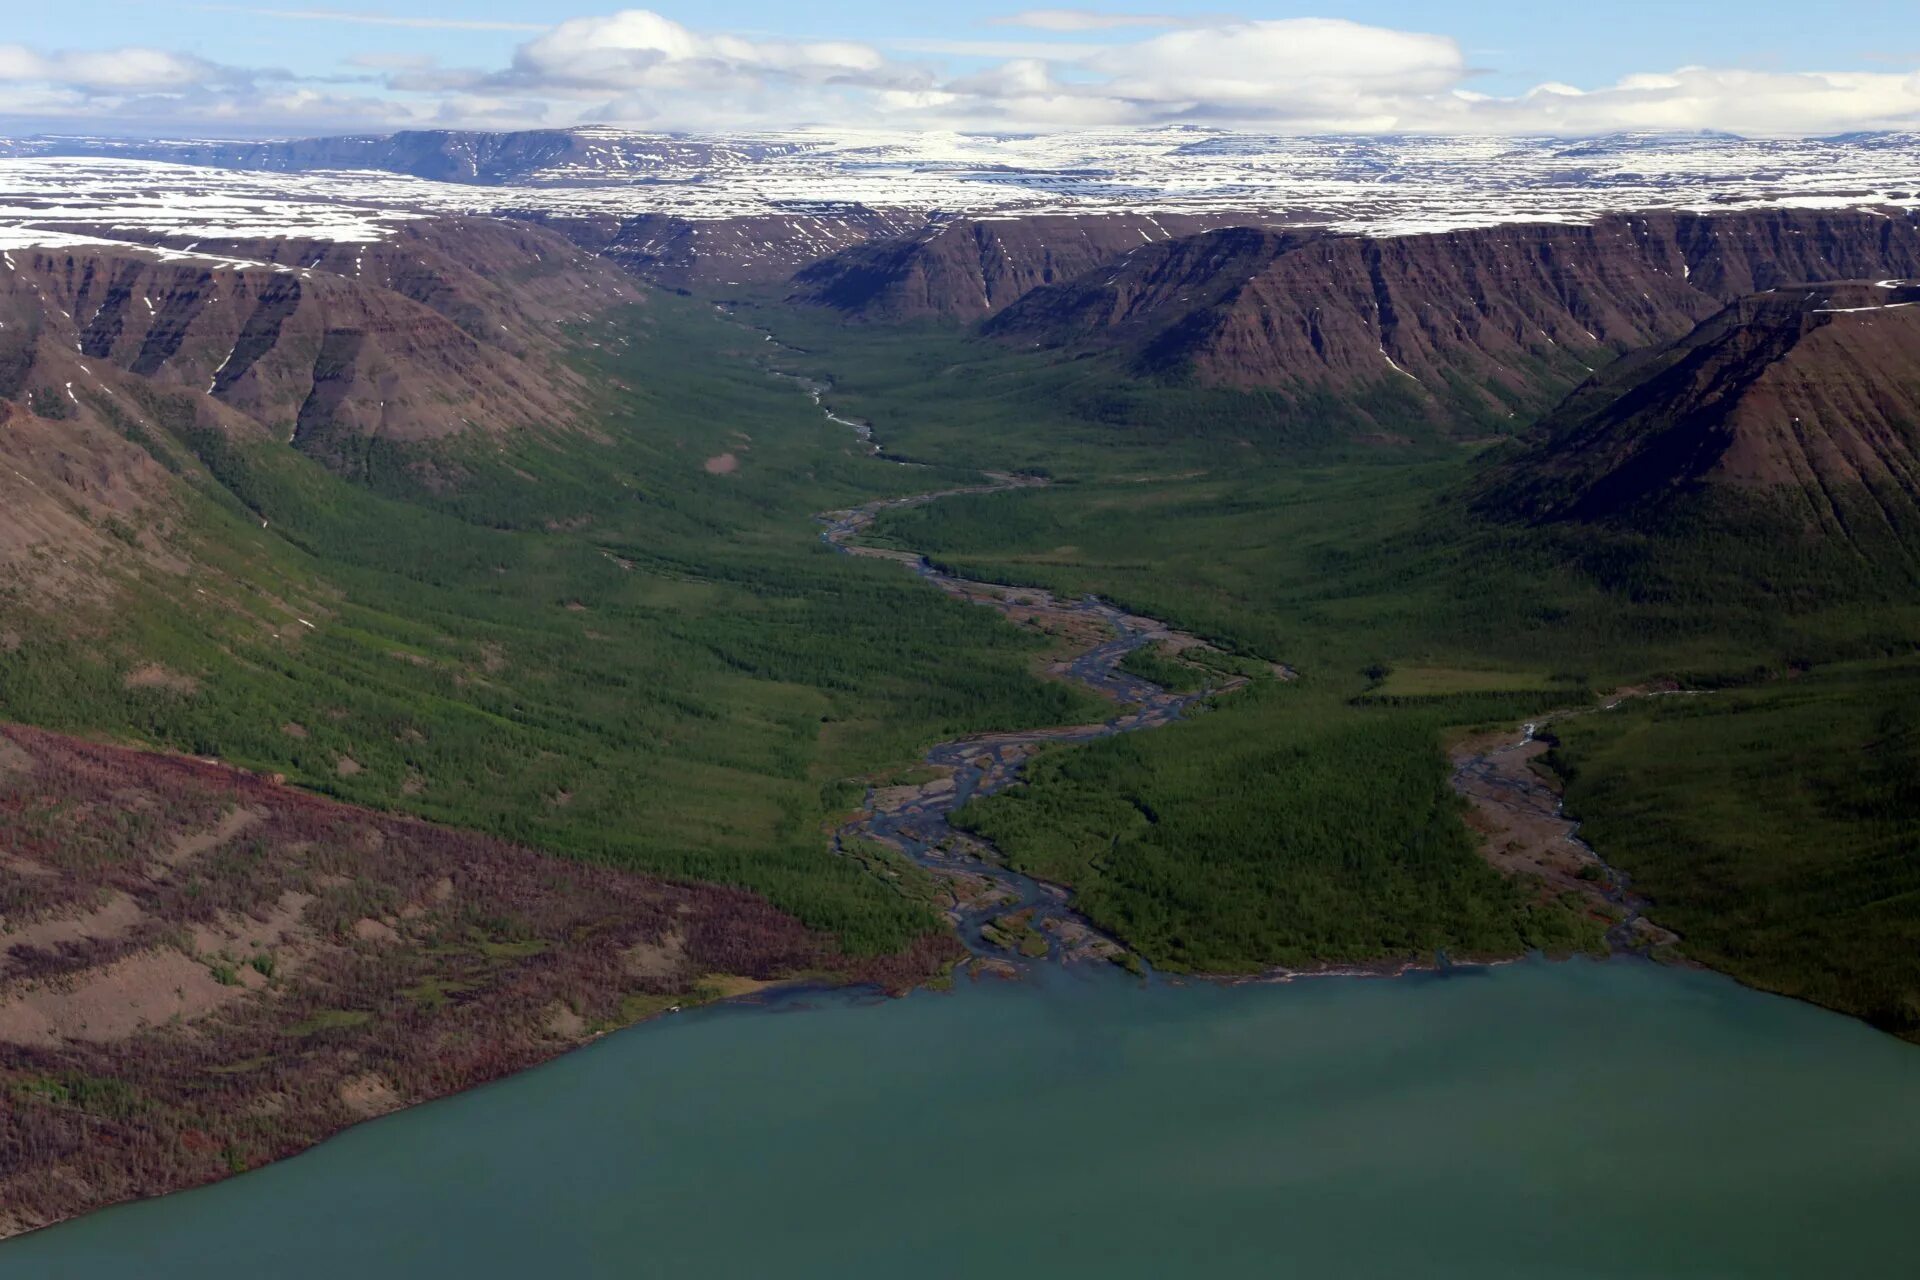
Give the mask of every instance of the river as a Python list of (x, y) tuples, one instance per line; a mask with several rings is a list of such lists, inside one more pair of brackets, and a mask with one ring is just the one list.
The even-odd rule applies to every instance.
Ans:
[[(835, 833), (837, 850), (853, 839), (874, 840), (899, 852), (939, 879), (955, 900), (948, 914), (969, 950), (1002, 973), (1029, 967), (1028, 961), (1118, 960), (1124, 949), (1074, 911), (1068, 893), (1013, 871), (993, 847), (954, 828), (949, 817), (971, 799), (997, 792), (1017, 781), (1024, 762), (1038, 749), (1161, 727), (1185, 715), (1211, 696), (1226, 694), (1247, 683), (1245, 676), (1220, 681), (1212, 691), (1178, 693), (1130, 674), (1121, 665), (1128, 654), (1151, 644), (1170, 645), (1188, 652), (1214, 649), (1199, 638), (1093, 597), (1065, 598), (1044, 590), (982, 582), (944, 571), (918, 554), (863, 545), (860, 538), (883, 513), (962, 494), (990, 493), (1038, 486), (1039, 480), (995, 473), (988, 483), (875, 501), (820, 516), (823, 540), (843, 553), (896, 560), (937, 590), (997, 611), (1017, 625), (1043, 629), (1056, 639), (1051, 674), (1091, 690), (1111, 702), (1111, 715), (1091, 723), (976, 735), (936, 744), (922, 758), (930, 778), (917, 784), (868, 790), (861, 815)], [(1144, 972), (1145, 962), (1131, 956), (1132, 965)]]
[[(1114, 716), (1097, 724), (945, 742), (928, 754), (934, 780), (876, 792), (838, 839), (879, 839), (960, 887), (955, 917), (977, 961), (1017, 980), (964, 976), (956, 990), (881, 1001), (854, 993), (788, 992), (640, 1026), (512, 1079), (356, 1128), (306, 1154), (213, 1187), (108, 1211), (0, 1246), (0, 1278), (575, 1276), (936, 1277), (990, 1273), (1130, 1276), (1635, 1277), (1878, 1275), (1910, 1272), (1912, 1211), (1920, 1195), (1920, 1051), (1837, 1015), (1750, 991), (1715, 975), (1631, 960), (1524, 963), (1375, 980), (1320, 978), (1232, 986), (1130, 979), (1063, 894), (1014, 874), (946, 822), (966, 796), (1006, 784), (1035, 746), (1164, 724), (1196, 701), (1129, 677), (1117, 664), (1133, 646), (1194, 639), (1105, 604), (957, 580), (909, 554), (891, 553), (935, 587), (1079, 636), (1055, 671), (1114, 697)], [(829, 514), (825, 537), (846, 551), (879, 510), (927, 495)], [(1032, 949), (1018, 962), (990, 934), (1013, 915)]]

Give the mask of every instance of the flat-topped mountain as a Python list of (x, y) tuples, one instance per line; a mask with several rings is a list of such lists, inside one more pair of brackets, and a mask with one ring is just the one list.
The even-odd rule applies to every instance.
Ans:
[(1528, 224), (1426, 235), (1379, 237), (1261, 228), (1230, 228), (1139, 247), (1111, 265), (1065, 283), (1036, 289), (989, 320), (985, 332), (1020, 346), (1118, 352), (1137, 373), (1213, 386), (1274, 391), (1300, 405), (1328, 392), (1354, 403), (1383, 388), (1395, 393), (1376, 416), (1491, 427), (1530, 421), (1589, 375), (1629, 351), (1675, 339), (1740, 296), (1797, 281), (1920, 275), (1920, 219), (1908, 213), (1769, 211), (1711, 216), (1662, 213), (1607, 218), (1589, 225)]
[(377, 170), (438, 181), (486, 185), (603, 181), (677, 175), (687, 170), (761, 163), (805, 149), (804, 141), (749, 138), (697, 138), (678, 135), (587, 128), (504, 131), (464, 130), (406, 130), (384, 135), (343, 135), (281, 140), (42, 138), (15, 143), (17, 153), (60, 156), (115, 156), (236, 170), (297, 173), (330, 170)]
[[(426, 130), (270, 142), (63, 137), (0, 138), (0, 205), (34, 214), (41, 199), (68, 208), (104, 180), (151, 189), (297, 187), (336, 200), (434, 212), (535, 218), (669, 286), (690, 288), (775, 282), (818, 260), (874, 241), (893, 240), (882, 259), (956, 220), (995, 218), (1143, 219), (1182, 233), (1204, 226), (1272, 224), (1383, 236), (1538, 222), (1581, 224), (1630, 211), (1705, 209), (1911, 207), (1920, 201), (1920, 134), (1907, 132), (1796, 139), (1633, 133), (1576, 139), (1414, 136), (1278, 136), (1179, 126), (1040, 134), (809, 130), (694, 135), (596, 128), (507, 132)], [(939, 289), (927, 297), (937, 312), (969, 318), (979, 291)], [(836, 275), (860, 278), (877, 264), (856, 256)], [(991, 310), (1011, 299), (1001, 288)]]
[(424, 440), (478, 431), (556, 427), (572, 420), (585, 389), (559, 365), (557, 327), (637, 296), (632, 281), (557, 236), (534, 227), (483, 219), (428, 220), (400, 223), (386, 238), (369, 242), (308, 238), (200, 241), (191, 250), (76, 240), (8, 249), (0, 285), (0, 396), (37, 415), (68, 411), (84, 397), (112, 394), (103, 372), (110, 368), (136, 375), (156, 390), (208, 397), (283, 440), (322, 457), (337, 459), (350, 439)]
[(856, 319), (890, 321), (929, 318), (979, 320), (1004, 308), (1036, 288), (1072, 281), (1143, 246), (1194, 234), (1221, 220), (1195, 215), (1118, 214), (954, 219), (913, 235), (867, 242), (819, 261), (794, 275), (791, 301), (834, 308)]
[(1686, 498), (1717, 489), (1784, 499), (1807, 524), (1850, 534), (1859, 516), (1895, 523), (1920, 494), (1920, 287), (1891, 280), (1791, 287), (1739, 299), (1676, 342), (1629, 357), (1584, 386), (1539, 426), (1523, 453), (1494, 471), (1478, 501), (1483, 510), (1533, 521), (1611, 521), (1658, 515)]

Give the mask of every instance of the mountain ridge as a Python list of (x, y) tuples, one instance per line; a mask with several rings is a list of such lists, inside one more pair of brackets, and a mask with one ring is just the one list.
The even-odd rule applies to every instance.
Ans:
[(45, 384), (70, 381), (63, 368), (39, 369), (57, 351), (69, 351), (139, 376), (161, 389), (205, 395), (300, 446), (336, 434), (418, 441), (519, 426), (559, 426), (578, 419), (588, 388), (560, 364), (554, 326), (639, 297), (631, 281), (552, 234), (528, 226), (477, 219), (410, 223), (374, 244), (293, 239), (203, 242), (191, 253), (101, 245), (12, 249), (0, 281), (0, 370), (0, 398), (21, 399), (30, 411), (45, 407)]
[(1677, 341), (1629, 358), (1579, 389), (1531, 434), (1521, 453), (1490, 475), (1476, 501), (1482, 511), (1534, 523), (1632, 522), (1661, 516), (1689, 498), (1714, 490), (1784, 497), (1809, 527), (1853, 537), (1852, 510), (1875, 507), (1897, 538), (1920, 498), (1920, 286), (1887, 280), (1791, 287), (1737, 300)]
[(1713, 215), (1656, 213), (1605, 219), (1589, 225), (1533, 224), (1386, 238), (1271, 228), (1232, 228), (1140, 247), (1106, 269), (1034, 290), (987, 321), (982, 332), (1015, 346), (1118, 354), (1136, 374), (1239, 390), (1271, 390), (1303, 400), (1313, 392), (1353, 393), (1389, 385), (1429, 423), (1460, 417), (1485, 429), (1540, 414), (1595, 370), (1633, 350), (1675, 339), (1736, 297), (1795, 281), (1920, 274), (1920, 218), (1906, 214), (1780, 211)]

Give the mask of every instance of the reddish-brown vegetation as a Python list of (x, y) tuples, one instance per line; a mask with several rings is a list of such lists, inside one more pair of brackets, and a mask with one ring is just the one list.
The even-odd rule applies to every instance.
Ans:
[(725, 887), (676, 883), (555, 858), (484, 836), (343, 806), (232, 768), (10, 727), (0, 731), (0, 1069), (0, 1198), (16, 1231), (120, 1200), (192, 1186), (301, 1150), (361, 1118), (468, 1087), (538, 1062), (598, 1032), (731, 989), (724, 977), (766, 981), (811, 974), (901, 987), (927, 978), (958, 952), (951, 938), (931, 936), (903, 955), (856, 961), (754, 895)]

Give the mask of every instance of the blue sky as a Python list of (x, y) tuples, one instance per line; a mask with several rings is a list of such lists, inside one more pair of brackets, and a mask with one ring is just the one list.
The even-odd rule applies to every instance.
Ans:
[(62, 0), (16, 6), (0, 36), (0, 121), (48, 127), (268, 133), (441, 124), (527, 125), (601, 121), (642, 127), (761, 128), (808, 124), (917, 127), (1074, 128), (1189, 121), (1294, 130), (1591, 131), (1613, 127), (1700, 128), (1779, 134), (1920, 124), (1920, 5), (1911, 0), (1851, 0), (1841, 22), (1805, 0), (1609, 0), (1577, 6), (1498, 0), (1442, 5), (1401, 0), (1331, 0), (1297, 5), (1128, 1), (1023, 13), (1018, 4), (901, 4), (897, 0), (798, 5), (756, 0), (658, 1), (642, 12), (548, 0), (399, 0), (395, 3), (205, 4), (171, 0)]

